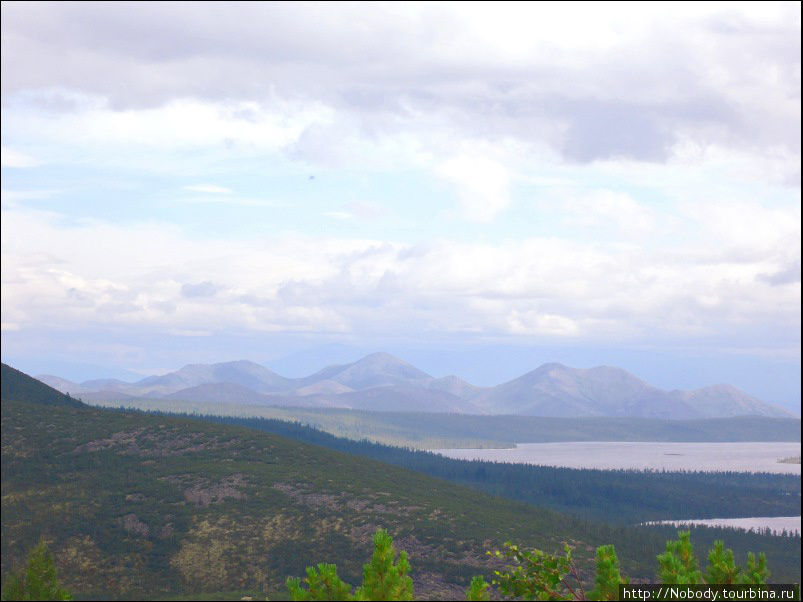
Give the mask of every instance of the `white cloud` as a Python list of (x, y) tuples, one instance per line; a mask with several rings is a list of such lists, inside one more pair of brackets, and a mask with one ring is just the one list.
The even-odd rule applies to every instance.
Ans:
[(507, 170), (501, 163), (482, 156), (460, 155), (443, 162), (436, 171), (455, 187), (463, 215), (467, 219), (479, 222), (490, 222), (510, 204), (510, 176)]
[(638, 239), (651, 234), (656, 224), (655, 212), (643, 204), (638, 202), (628, 194), (611, 190), (601, 189), (587, 192), (579, 195), (570, 191), (564, 194), (559, 201), (561, 208), (570, 221), (577, 225), (598, 230), (615, 229), (617, 234), (625, 239), (633, 238)]
[[(75, 226), (63, 226), (54, 216), (20, 208), (3, 212), (3, 319), (22, 328), (66, 328), (163, 329), (178, 332), (331, 332), (393, 336), (411, 332), (470, 332), (492, 336), (520, 335), (600, 341), (624, 340), (654, 343), (662, 339), (706, 340), (777, 333), (799, 324), (800, 282), (772, 283), (764, 275), (788, 271), (790, 258), (800, 251), (788, 250), (789, 236), (799, 236), (799, 218), (794, 211), (784, 214), (752, 207), (749, 225), (763, 235), (744, 239), (733, 256), (726, 242), (730, 235), (741, 237), (739, 226), (715, 219), (693, 240), (682, 241), (670, 250), (638, 246), (601, 246), (594, 242), (533, 238), (495, 245), (444, 240), (420, 247), (370, 240), (303, 237), (242, 240), (193, 240), (176, 228), (147, 224), (124, 228), (100, 222)], [(187, 296), (187, 284), (207, 283), (212, 294)], [(23, 230), (27, 237), (9, 236)]]
[[(3, 166), (41, 166), (43, 187), (72, 189), (53, 199), (45, 191), (3, 190), (3, 322), (22, 328), (149, 328), (175, 332), (457, 332), (599, 340), (720, 337), (766, 342), (799, 322), (800, 16), (797, 4), (582, 5), (542, 4), (236, 4), (221, 12), (208, 3), (184, 12), (168, 4), (144, 3), (129, 11), (104, 3), (4, 3), (3, 8)], [(332, 181), (331, 203), (315, 200), (292, 234), (266, 239), (193, 238), (179, 227), (147, 220), (192, 213), (196, 223), (236, 206), (305, 208), (309, 187), (292, 191), (282, 180), (316, 175), (316, 195)], [(135, 180), (144, 194), (142, 222), (131, 224), (130, 212), (116, 211), (114, 194), (102, 202), (79, 199), (80, 191)], [(320, 215), (348, 222), (363, 238), (352, 240), (316, 235), (338, 227)], [(263, 172), (278, 192), (243, 194)], [(182, 286), (214, 283), (214, 295), (182, 295)], [(451, 219), (444, 181), (457, 199), (457, 214), (474, 225)], [(35, 211), (19, 202), (35, 199), (66, 216)], [(420, 244), (382, 241), (403, 231)], [(176, 191), (168, 208), (154, 189)], [(388, 199), (388, 208), (348, 200)], [(103, 214), (108, 221), (87, 221), (87, 214)], [(279, 228), (297, 218), (288, 210)], [(409, 199), (396, 193), (410, 183)]]
[(34, 158), (22, 152), (3, 146), (0, 149), (0, 166), (7, 168), (24, 168), (35, 167), (41, 164)]
[[(214, 153), (216, 160), (278, 152), (296, 142), (301, 134), (313, 123), (326, 122), (331, 118), (329, 109), (317, 102), (286, 102), (276, 99), (264, 102), (240, 101), (210, 101), (187, 98), (175, 99), (157, 107), (117, 110), (104, 97), (86, 97), (70, 111), (54, 112), (42, 111), (35, 100), (45, 93), (32, 92), (22, 96), (4, 112), (3, 128), (5, 138), (30, 140), (54, 162), (101, 165), (118, 167), (143, 166), (154, 172), (166, 170), (181, 171), (187, 153)], [(222, 186), (200, 184), (187, 187), (189, 191), (223, 194)]]

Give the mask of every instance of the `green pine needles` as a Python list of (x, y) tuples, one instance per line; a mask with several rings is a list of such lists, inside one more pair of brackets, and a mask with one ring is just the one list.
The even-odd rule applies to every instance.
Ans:
[(396, 552), (391, 538), (385, 529), (379, 529), (373, 537), (374, 548), (372, 558), (363, 568), (363, 583), (352, 595), (352, 586), (338, 578), (336, 564), (318, 564), (316, 568), (307, 566), (305, 582), (306, 589), (298, 578), (288, 578), (287, 584), (292, 600), (358, 600), (363, 601), (400, 600), (413, 600), (413, 585), (408, 573), (410, 569), (406, 552), (402, 551), (396, 561)]
[(42, 539), (31, 551), (28, 556), (26, 566), (21, 571), (14, 571), (6, 577), (6, 582), (2, 590), (1, 600), (44, 600), (51, 601), (72, 600), (70, 593), (60, 585), (52, 557), (48, 550), (46, 542)]
[[(506, 541), (503, 551), (496, 550), (487, 554), (507, 563), (505, 569), (494, 571), (494, 579), (489, 583), (481, 576), (473, 577), (465, 596), (468, 601), (486, 601), (491, 599), (491, 587), (506, 598), (530, 600), (619, 600), (619, 586), (629, 582), (621, 575), (619, 562), (613, 545), (599, 546), (596, 551), (596, 570), (593, 590), (585, 592), (569, 546), (565, 545), (563, 554), (552, 555), (536, 549), (526, 550)], [(335, 564), (322, 564), (307, 568), (304, 586), (299, 578), (289, 578), (286, 583), (293, 600), (413, 600), (413, 587), (406, 553), (402, 551), (397, 558), (392, 539), (386, 530), (378, 530), (374, 536), (374, 551), (370, 562), (363, 566), (363, 584), (352, 593), (353, 588), (338, 577)], [(665, 584), (766, 584), (769, 577), (764, 554), (760, 554), (757, 562), (753, 553), (748, 554), (746, 567), (735, 566), (733, 551), (725, 548), (723, 541), (717, 541), (709, 552), (705, 576), (701, 571), (690, 541), (690, 532), (678, 532), (678, 540), (666, 542), (666, 551), (658, 556), (660, 581)]]

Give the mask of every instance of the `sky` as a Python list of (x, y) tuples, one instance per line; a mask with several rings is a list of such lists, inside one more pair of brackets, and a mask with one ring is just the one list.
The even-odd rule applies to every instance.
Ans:
[(2, 2), (2, 358), (20, 369), (78, 379), (163, 373), (189, 363), (251, 359), (295, 374), (374, 351), (390, 351), (438, 376), (452, 371), (477, 384), (496, 384), (551, 360), (577, 366), (619, 365), (663, 388), (688, 388), (722, 382), (799, 411), (801, 275), (800, 3), (150, 3)]

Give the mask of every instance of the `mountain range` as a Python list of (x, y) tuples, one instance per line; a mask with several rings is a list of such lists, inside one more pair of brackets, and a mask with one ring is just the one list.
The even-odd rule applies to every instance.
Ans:
[(133, 383), (112, 379), (98, 379), (77, 383), (52, 375), (38, 375), (38, 379), (58, 390), (89, 401), (120, 400), (140, 398), (298, 407), (332, 407), (364, 410), (572, 417), (606, 416), (675, 419), (709, 418), (748, 415), (792, 417), (789, 411), (758, 399), (729, 385), (719, 384), (688, 391), (658, 389), (620, 368), (604, 366), (578, 370), (558, 363), (547, 363), (517, 378), (493, 387), (478, 387), (454, 375), (437, 378), (388, 353), (373, 353), (353, 363), (329, 366), (304, 378), (286, 378), (256, 363), (244, 360), (212, 364), (191, 364), (168, 374), (149, 376)]

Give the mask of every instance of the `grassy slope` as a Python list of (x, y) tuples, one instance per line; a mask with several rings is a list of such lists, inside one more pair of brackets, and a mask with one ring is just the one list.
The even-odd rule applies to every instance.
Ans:
[(801, 441), (801, 419), (748, 417), (677, 421), (631, 418), (551, 418), (524, 416), (492, 416), (358, 411), (341, 409), (284, 408), (248, 405), (205, 403), (188, 401), (147, 399), (103, 403), (115, 406), (189, 413), (260, 417), (300, 421), (335, 435), (355, 439), (366, 438), (383, 443), (425, 449), (473, 447), (512, 447), (514, 443), (566, 441), (676, 441), (680, 442), (719, 441)]

